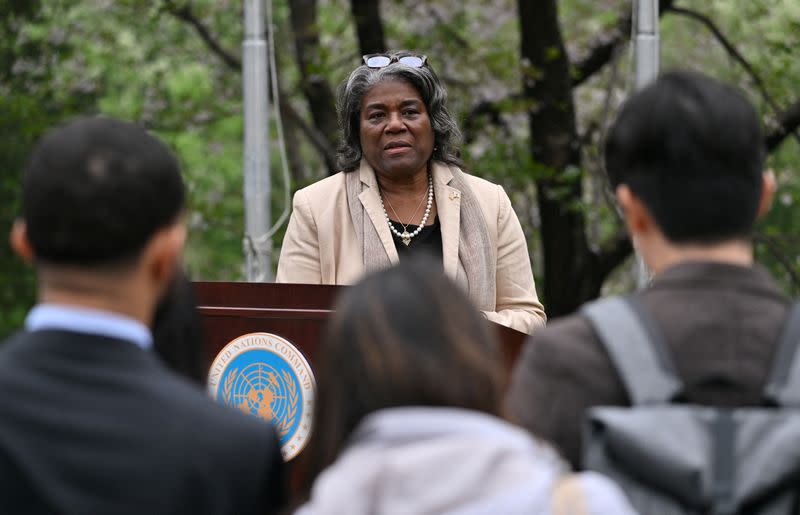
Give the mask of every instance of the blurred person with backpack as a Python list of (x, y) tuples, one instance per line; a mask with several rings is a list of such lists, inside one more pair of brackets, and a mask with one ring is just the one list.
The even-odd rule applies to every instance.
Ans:
[(751, 103), (737, 89), (698, 73), (679, 71), (667, 73), (626, 102), (608, 137), (605, 149), (606, 168), (633, 242), (653, 275), (651, 285), (636, 294), (597, 301), (539, 331), (526, 345), (515, 369), (506, 404), (510, 412), (535, 434), (553, 442), (574, 466), (606, 472), (620, 483), (641, 513), (781, 513), (798, 508), (798, 494), (784, 491), (800, 469), (800, 417), (794, 409), (800, 406), (800, 363), (796, 349), (800, 334), (800, 318), (766, 270), (753, 261), (752, 234), (756, 219), (768, 210), (775, 187), (774, 175), (764, 171), (765, 150), (759, 117)]

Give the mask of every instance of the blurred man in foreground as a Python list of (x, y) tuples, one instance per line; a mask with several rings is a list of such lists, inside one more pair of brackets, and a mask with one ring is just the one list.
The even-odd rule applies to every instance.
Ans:
[(186, 234), (182, 218), (184, 187), (176, 159), (163, 144), (132, 124), (105, 118), (82, 118), (55, 129), (42, 138), (30, 156), (22, 183), (22, 213), (11, 230), (11, 245), (20, 256), (36, 265), (39, 287), (39, 302), (26, 317), (25, 328), (0, 346), (0, 513), (126, 514), (165, 513), (263, 513), (273, 511), (282, 500), (282, 461), (269, 427), (214, 404), (199, 388), (167, 370), (153, 353), (150, 328), (156, 304), (167, 290), (179, 264)]

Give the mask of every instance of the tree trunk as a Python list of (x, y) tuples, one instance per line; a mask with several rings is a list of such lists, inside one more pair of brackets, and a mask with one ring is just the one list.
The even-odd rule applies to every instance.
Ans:
[[(303, 129), (297, 122), (294, 117), (287, 113), (291, 110), (291, 106), (285, 92), (285, 87), (281, 80), (283, 75), (282, 71), (285, 66), (284, 60), (281, 55), (276, 53), (275, 58), (275, 69), (271, 71), (277, 79), (275, 82), (278, 88), (277, 95), (272, 90), (272, 82), (270, 81), (268, 91), (272, 102), (273, 95), (277, 96), (280, 107), (280, 115), (283, 127), (284, 145), (288, 167), (292, 184), (304, 184), (306, 180), (306, 168), (301, 157), (300, 152), (287, 150), (300, 148), (300, 135)], [(320, 155), (324, 157), (324, 153), (321, 152)]]
[(351, 0), (351, 12), (355, 21), (358, 41), (361, 54), (364, 55), (383, 52), (387, 50), (384, 38), (384, 34), (382, 20), (380, 14), (380, 2), (377, 0)]
[(521, 27), (521, 51), (523, 66), (523, 91), (529, 106), (530, 152), (533, 160), (541, 166), (535, 177), (541, 221), (541, 234), (544, 264), (544, 281), (542, 293), (548, 315), (555, 317), (570, 313), (587, 300), (597, 297), (605, 277), (630, 251), (630, 243), (624, 237), (604, 255), (597, 255), (590, 249), (585, 232), (585, 219), (580, 207), (582, 198), (581, 148), (576, 126), (569, 59), (564, 46), (558, 19), (557, 0), (517, 0)]
[[(317, 0), (291, 0), (289, 3), (291, 24), (294, 35), (296, 56), (301, 74), (301, 86), (308, 102), (311, 115), (315, 125), (324, 136), (332, 148), (336, 148), (338, 141), (338, 124), (333, 91), (324, 77), (321, 67), (320, 41), (317, 23)], [(326, 163), (331, 174), (336, 172), (335, 164), (330, 156), (326, 156)]]

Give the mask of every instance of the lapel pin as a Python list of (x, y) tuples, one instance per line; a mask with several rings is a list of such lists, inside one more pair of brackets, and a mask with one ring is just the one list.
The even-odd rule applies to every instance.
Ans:
[(460, 198), (460, 192), (456, 191), (451, 191), (449, 194), (449, 198), (451, 201)]

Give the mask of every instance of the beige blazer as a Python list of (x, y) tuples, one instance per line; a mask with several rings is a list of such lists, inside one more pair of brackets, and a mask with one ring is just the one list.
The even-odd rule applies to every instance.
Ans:
[[(344, 171), (295, 192), (293, 210), (282, 245), (277, 274), (277, 282), (348, 285), (358, 281), (364, 274), (362, 246), (357, 237), (349, 211)], [(536, 328), (544, 325), (546, 318), (543, 307), (537, 296), (526, 241), (518, 219), (503, 188), (478, 177), (463, 174), (482, 210), (497, 259), (495, 310), (482, 312), (488, 319), (529, 334)], [(460, 191), (449, 185), (454, 175), (447, 166), (437, 163), (432, 168), (434, 191), (441, 226), (444, 270), (449, 277), (456, 279), (459, 266), (459, 249)], [(361, 182), (368, 186), (359, 196), (366, 212), (377, 231), (390, 262), (396, 265), (399, 257), (380, 202), (377, 180), (371, 167), (362, 165), (360, 169), (351, 173), (359, 173)]]

